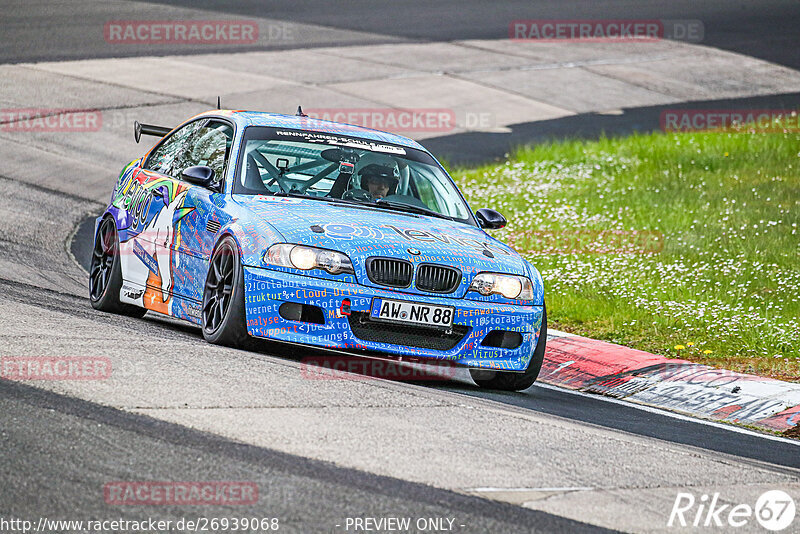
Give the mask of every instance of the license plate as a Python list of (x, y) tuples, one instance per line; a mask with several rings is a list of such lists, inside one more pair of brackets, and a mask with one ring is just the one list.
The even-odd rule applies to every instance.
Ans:
[(386, 299), (376, 298), (372, 301), (370, 316), (373, 320), (415, 324), (448, 328), (452, 325), (454, 312), (453, 307), (416, 303)]

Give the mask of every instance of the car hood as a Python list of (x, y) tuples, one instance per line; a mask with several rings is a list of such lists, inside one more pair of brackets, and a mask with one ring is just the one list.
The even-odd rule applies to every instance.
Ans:
[(255, 216), (269, 223), (290, 243), (299, 243), (341, 251), (350, 257), (358, 274), (367, 258), (372, 256), (399, 257), (415, 263), (434, 263), (458, 267), (470, 279), (475, 272), (488, 271), (527, 275), (526, 263), (513, 249), (488, 235), (478, 227), (434, 217), (380, 209), (364, 208), (288, 197), (253, 196), (236, 198), (238, 202)]

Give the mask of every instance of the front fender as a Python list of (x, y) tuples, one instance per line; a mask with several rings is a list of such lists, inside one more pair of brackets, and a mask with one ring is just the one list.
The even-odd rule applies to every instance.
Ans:
[(285, 237), (270, 224), (264, 221), (250, 221), (234, 220), (221, 227), (218, 233), (218, 241), (226, 235), (230, 235), (238, 245), (242, 264), (254, 267), (262, 267), (262, 255), (272, 244), (285, 241)]

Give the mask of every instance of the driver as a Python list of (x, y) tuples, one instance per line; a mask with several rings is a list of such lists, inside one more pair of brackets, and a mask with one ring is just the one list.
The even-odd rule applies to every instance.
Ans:
[(358, 171), (361, 178), (361, 187), (367, 191), (373, 200), (383, 198), (393, 192), (398, 183), (398, 173), (396, 167), (392, 167), (379, 164), (369, 164)]

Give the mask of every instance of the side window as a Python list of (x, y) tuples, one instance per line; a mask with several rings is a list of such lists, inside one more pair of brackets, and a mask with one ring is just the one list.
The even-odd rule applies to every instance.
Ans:
[(202, 125), (206, 121), (195, 121), (182, 127), (161, 143), (149, 156), (144, 168), (169, 176), (174, 176), (174, 165), (176, 157), (184, 150), (185, 143), (191, 134)]
[(178, 153), (173, 164), (173, 171), (176, 177), (185, 169), (192, 166), (201, 165), (207, 166), (215, 171), (215, 179), (220, 180), (224, 174), (233, 136), (233, 129), (229, 124), (218, 121), (210, 120), (202, 126), (193, 131), (185, 144), (183, 150)]

